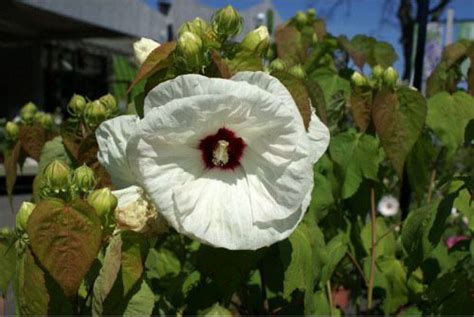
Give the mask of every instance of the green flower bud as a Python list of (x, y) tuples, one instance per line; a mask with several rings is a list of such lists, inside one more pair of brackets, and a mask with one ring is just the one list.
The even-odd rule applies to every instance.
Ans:
[(234, 8), (230, 5), (222, 8), (215, 12), (211, 19), (212, 28), (221, 38), (225, 38), (232, 37), (240, 33), (242, 29), (243, 25), (243, 19)]
[(39, 112), (36, 117), (36, 121), (41, 124), (44, 128), (48, 130), (52, 129), (54, 125), (54, 121), (52, 115), (50, 114)]
[(377, 65), (372, 68), (372, 78), (376, 80), (381, 79), (384, 72), (383, 66)]
[(88, 195), (87, 200), (90, 205), (95, 209), (97, 213), (100, 217), (106, 217), (109, 213), (114, 212), (117, 206), (118, 201), (116, 197), (114, 196), (109, 188), (103, 188), (94, 191)]
[(275, 71), (281, 71), (285, 70), (287, 66), (284, 60), (278, 58), (274, 60), (273, 60), (270, 65), (270, 70)]
[(75, 169), (72, 178), (72, 183), (76, 190), (77, 190), (82, 193), (86, 193), (94, 189), (97, 183), (95, 178), (94, 171), (86, 165), (85, 164)]
[(26, 104), (25, 104), (20, 111), (20, 116), (23, 122), (28, 123), (34, 122), (33, 121), (37, 112), (37, 108), (35, 104), (31, 102), (30, 102)]
[(396, 70), (392, 67), (388, 67), (383, 73), (383, 81), (387, 86), (391, 87), (395, 87), (397, 83), (398, 78), (398, 74)]
[(240, 45), (244, 49), (254, 52), (261, 56), (265, 54), (269, 46), (270, 42), (268, 30), (266, 26), (260, 26), (260, 27), (250, 32), (245, 36)]
[(201, 38), (205, 43), (209, 40), (215, 40), (215, 34), (209, 24), (201, 18), (198, 17), (193, 20), (185, 23), (181, 26), (178, 32), (179, 37), (180, 36), (186, 32), (190, 32), (196, 35)]
[(19, 130), (20, 132), (19, 126), (15, 123), (11, 121), (9, 121), (6, 123), (5, 130), (5, 136), (7, 140), (11, 141), (15, 141), (18, 139), (19, 135)]
[(202, 41), (199, 36), (193, 33), (189, 32), (185, 32), (178, 38), (177, 47), (177, 53), (179, 57), (185, 66), (187, 70), (191, 71), (200, 69), (203, 64), (204, 60), (203, 47)]
[(359, 87), (367, 86), (368, 85), (368, 81), (363, 75), (356, 71), (352, 74), (351, 79), (351, 80), (354, 86)]
[(101, 123), (106, 120), (108, 116), (108, 112), (107, 108), (105, 104), (99, 100), (94, 100), (96, 101), (89, 102), (86, 106), (84, 112), (84, 117), (86, 122), (89, 127), (96, 127)]
[(106, 107), (110, 115), (111, 114), (115, 114), (117, 111), (117, 102), (115, 98), (112, 94), (109, 93), (109, 94), (103, 96), (99, 98), (99, 102), (100, 100)]
[(316, 10), (313, 8), (308, 9), (306, 12), (306, 16), (307, 14), (308, 19), (314, 20), (316, 17)]
[(42, 195), (48, 197), (63, 197), (65, 193), (69, 192), (71, 181), (71, 171), (69, 166), (58, 160), (54, 160), (54, 161), (50, 163), (44, 168), (41, 180), (42, 182), (41, 187)]
[(294, 18), (296, 23), (299, 27), (303, 27), (304, 26), (308, 23), (308, 19), (307, 15), (303, 12), (302, 11), (298, 11), (295, 16)]
[(28, 220), (32, 212), (36, 206), (34, 203), (24, 201), (21, 205), (19, 210), (16, 216), (16, 228), (20, 231), (26, 231), (27, 223)]
[(68, 104), (68, 110), (72, 115), (77, 116), (81, 116), (83, 113), (87, 103), (86, 99), (82, 96), (77, 94), (74, 94), (71, 98)]
[(296, 65), (292, 67), (291, 67), (288, 72), (295, 77), (299, 79), (304, 79), (306, 75), (305, 71), (301, 65)]

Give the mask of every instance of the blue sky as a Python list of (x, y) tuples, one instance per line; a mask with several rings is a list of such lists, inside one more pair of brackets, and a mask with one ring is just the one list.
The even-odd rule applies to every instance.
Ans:
[[(399, 0), (345, 0), (341, 1), (335, 0), (272, 0), (275, 6), (283, 18), (287, 19), (292, 16), (299, 10), (304, 10), (311, 7), (316, 9), (318, 16), (324, 18), (326, 21), (329, 32), (334, 35), (345, 34), (350, 38), (357, 34), (367, 34), (375, 37), (380, 40), (386, 41), (393, 45), (401, 58), (401, 48), (398, 42), (400, 37), (398, 21), (396, 16)], [(454, 9), (455, 13), (455, 19), (474, 19), (474, 0), (452, 0), (448, 7)], [(239, 9), (244, 9), (254, 5), (260, 2), (260, 0), (199, 0), (204, 4), (217, 8), (230, 4)], [(400, 69), (402, 65), (400, 60), (394, 65)], [(437, 5), (438, 0), (431, 0), (431, 6)], [(330, 9), (338, 2), (343, 2), (333, 10)], [(155, 4), (157, 0), (146, 0), (148, 3)]]

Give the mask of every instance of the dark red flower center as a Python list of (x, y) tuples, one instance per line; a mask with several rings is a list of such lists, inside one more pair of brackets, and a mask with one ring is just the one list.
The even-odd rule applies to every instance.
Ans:
[(240, 160), (243, 154), (246, 145), (242, 138), (236, 136), (234, 132), (226, 128), (220, 128), (215, 134), (207, 136), (200, 141), (199, 148), (202, 153), (202, 158), (207, 168), (233, 169), (240, 166)]

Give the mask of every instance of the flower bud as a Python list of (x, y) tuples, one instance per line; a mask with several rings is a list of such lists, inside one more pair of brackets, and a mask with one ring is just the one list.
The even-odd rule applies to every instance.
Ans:
[(25, 104), (20, 111), (20, 116), (23, 122), (28, 123), (34, 122), (33, 121), (37, 112), (37, 108), (35, 104), (31, 102), (30, 102), (26, 104)]
[(116, 227), (118, 231), (130, 230), (141, 233), (157, 233), (166, 231), (167, 227), (166, 221), (164, 219), (158, 212), (154, 204), (150, 200), (141, 187), (135, 186), (131, 186), (123, 189), (112, 192), (118, 199), (118, 204), (115, 210)]
[(36, 121), (41, 124), (42, 127), (48, 130), (52, 129), (54, 125), (54, 121), (52, 116), (51, 114), (43, 113), (38, 113), (36, 117)]
[(301, 65), (296, 65), (292, 67), (291, 67), (288, 72), (295, 77), (299, 79), (304, 79), (306, 75), (305, 72), (305, 71)]
[(296, 23), (299, 27), (302, 27), (306, 25), (308, 21), (308, 17), (307, 16), (304, 12), (300, 11), (298, 11), (295, 16), (294, 18)]
[(133, 45), (134, 54), (136, 62), (140, 65), (145, 61), (152, 51), (159, 47), (160, 45), (161, 44), (151, 39), (142, 37), (139, 41), (134, 42)]
[(91, 102), (90, 102), (86, 105), (84, 113), (84, 117), (86, 122), (89, 127), (97, 127), (101, 122), (105, 121), (108, 115), (108, 111), (106, 105), (102, 102), (100, 100), (96, 100)]
[(359, 87), (367, 86), (368, 85), (368, 81), (363, 75), (356, 71), (352, 74), (351, 79), (351, 80), (354, 86)]
[(398, 78), (398, 74), (396, 70), (392, 67), (388, 67), (383, 73), (383, 80), (384, 84), (390, 87), (395, 87), (397, 83)]
[(109, 213), (114, 211), (117, 206), (117, 198), (114, 196), (109, 188), (103, 188), (94, 191), (88, 195), (87, 199), (88, 203), (92, 206), (100, 217), (106, 217)]
[(20, 231), (26, 231), (27, 223), (29, 217), (36, 206), (34, 203), (24, 201), (21, 205), (19, 210), (16, 216), (16, 228)]
[(316, 10), (313, 8), (311, 8), (306, 11), (306, 16), (307, 14), (308, 19), (313, 20), (316, 18)]
[(19, 130), (20, 132), (19, 126), (15, 123), (11, 121), (9, 121), (6, 123), (5, 130), (5, 136), (7, 140), (14, 141), (18, 139), (19, 135)]
[(117, 102), (115, 98), (112, 94), (109, 93), (99, 98), (99, 102), (100, 101), (105, 105), (107, 109), (109, 114), (115, 114), (117, 111)]
[(275, 71), (281, 71), (285, 70), (287, 65), (286, 65), (285, 61), (279, 58), (278, 58), (274, 60), (273, 60), (270, 65), (270, 70)]
[(71, 98), (68, 104), (68, 111), (73, 115), (77, 116), (81, 116), (83, 113), (87, 103), (85, 98), (83, 96), (76, 94), (74, 94)]
[(243, 19), (234, 8), (230, 5), (222, 8), (215, 12), (211, 19), (212, 28), (221, 38), (225, 38), (232, 37), (240, 33), (242, 29), (243, 23)]
[(177, 54), (184, 64), (187, 70), (195, 70), (199, 69), (202, 65), (204, 60), (202, 40), (196, 34), (189, 32), (185, 32), (179, 36), (177, 44)]
[(248, 33), (241, 42), (240, 46), (245, 49), (256, 53), (261, 56), (263, 56), (267, 50), (269, 46), (270, 42), (268, 30), (266, 26), (260, 26), (260, 27)]
[(383, 66), (377, 65), (372, 68), (372, 78), (376, 80), (377, 80), (381, 79), (384, 72)]
[(75, 169), (73, 175), (72, 179), (72, 183), (76, 190), (77, 190), (81, 193), (86, 193), (94, 189), (96, 185), (96, 181), (95, 176), (93, 170), (86, 165), (85, 164)]
[(41, 190), (43, 195), (49, 197), (61, 197), (65, 193), (69, 192), (71, 171), (69, 166), (58, 160), (54, 160), (45, 167), (42, 174), (42, 183)]

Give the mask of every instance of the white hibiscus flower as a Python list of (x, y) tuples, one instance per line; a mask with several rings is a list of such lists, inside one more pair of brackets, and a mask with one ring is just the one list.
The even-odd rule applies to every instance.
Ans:
[(161, 45), (157, 42), (153, 40), (146, 38), (142, 38), (138, 41), (134, 42), (133, 46), (135, 59), (139, 65), (143, 64), (143, 63), (149, 55), (153, 50), (160, 46)]
[(231, 249), (256, 249), (270, 245), (289, 236), (297, 226), (309, 204), (313, 185), (313, 165), (326, 150), (329, 140), (329, 131), (313, 113), (307, 132), (296, 105), (286, 88), (275, 78), (262, 72), (243, 72), (236, 75), (230, 80), (204, 77), (199, 75), (185, 75), (161, 84), (150, 91), (145, 100), (144, 119), (139, 121), (136, 116), (122, 116), (104, 122), (96, 132), (100, 149), (99, 160), (107, 168), (117, 186), (139, 185), (144, 189), (159, 211), (177, 231), (209, 245)]
[(387, 195), (389, 196), (383, 196), (378, 203), (377, 209), (380, 214), (387, 217), (395, 216), (399, 211), (399, 203), (397, 199), (393, 196), (391, 195)]

